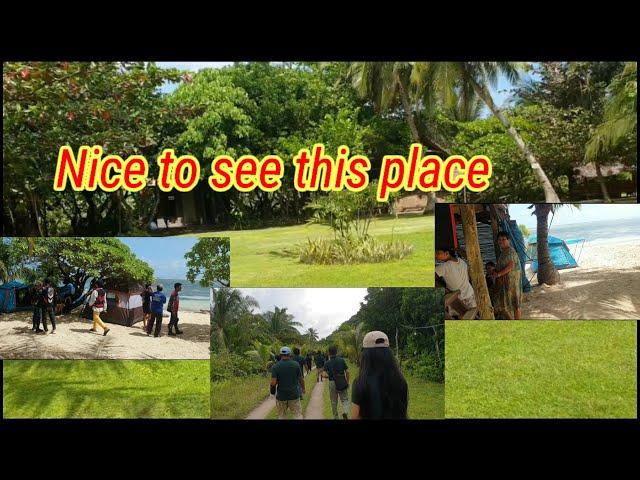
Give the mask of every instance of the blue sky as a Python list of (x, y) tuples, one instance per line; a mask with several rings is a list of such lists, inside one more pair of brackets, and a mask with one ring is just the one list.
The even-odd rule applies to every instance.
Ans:
[(166, 278), (182, 280), (186, 278), (186, 261), (184, 256), (193, 246), (197, 240), (196, 238), (184, 237), (164, 237), (160, 238), (148, 237), (124, 237), (119, 239), (133, 251), (137, 257), (148, 263), (154, 270), (156, 278)]
[[(232, 65), (234, 62), (156, 62), (158, 66), (166, 68), (176, 68), (181, 70), (196, 71), (205, 68), (221, 68), (228, 65)], [(506, 106), (511, 95), (509, 91), (513, 86), (505, 77), (500, 77), (496, 88), (491, 88), (491, 92), (494, 98), (495, 103), (499, 106)], [(175, 84), (165, 84), (161, 90), (165, 93), (169, 93), (175, 89), (177, 85)], [(484, 108), (483, 116), (487, 116), (489, 114), (488, 109)]]
[[(567, 205), (560, 208), (555, 214), (553, 221), (554, 226), (578, 223), (583, 223), (599, 221), (609, 221), (621, 219), (630, 219), (637, 218), (640, 223), (640, 204), (582, 204), (579, 209), (573, 208)], [(532, 210), (528, 209), (529, 204), (509, 204), (509, 211), (511, 219), (515, 220), (520, 224), (524, 224), (529, 228), (535, 230), (536, 224), (536, 217), (531, 214)]]

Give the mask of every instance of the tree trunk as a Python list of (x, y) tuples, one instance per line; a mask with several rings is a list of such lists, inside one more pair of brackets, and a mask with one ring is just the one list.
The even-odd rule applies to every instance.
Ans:
[(551, 205), (545, 204), (536, 204), (534, 210), (537, 220), (537, 244), (538, 270), (537, 274), (538, 284), (554, 285), (560, 282), (560, 276), (557, 269), (553, 263), (550, 255), (548, 241), (548, 216), (552, 209)]
[(603, 195), (604, 203), (613, 203), (609, 195), (607, 187), (604, 178), (602, 174), (601, 168), (598, 162), (594, 162), (597, 176), (597, 180), (600, 186)]
[[(403, 83), (398, 73), (396, 73), (396, 80), (399, 90), (405, 119), (410, 129), (412, 140), (415, 143), (424, 144), (441, 152), (445, 152), (442, 148), (433, 142), (423, 142), (413, 113), (413, 110), (406, 87)], [(434, 192), (426, 192), (427, 196), (427, 205), (425, 209), (425, 214), (431, 212), (435, 211), (436, 196)]]
[(466, 77), (471, 84), (478, 97), (482, 99), (492, 113), (501, 123), (515, 142), (529, 163), (545, 194), (545, 201), (549, 203), (560, 203), (560, 200), (553, 186), (536, 158), (529, 149), (517, 131), (506, 117), (495, 104), (490, 93), (485, 86), (478, 83), (472, 75), (467, 74)]
[(473, 205), (458, 205), (461, 214), (467, 258), (469, 265), (470, 277), (481, 319), (494, 320), (494, 315), (489, 293), (484, 274), (483, 264), (479, 246), (475, 212)]
[(38, 236), (44, 236), (41, 225), (39, 212), (37, 206), (37, 200), (34, 192), (29, 192), (29, 196), (30, 202), (32, 208), (32, 212), (35, 223), (37, 230)]

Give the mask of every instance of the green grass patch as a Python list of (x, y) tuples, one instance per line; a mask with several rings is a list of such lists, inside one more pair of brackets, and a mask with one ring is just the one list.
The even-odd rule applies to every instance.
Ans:
[[(444, 384), (437, 383), (415, 377), (411, 375), (404, 375), (408, 385), (409, 398), (408, 415), (408, 419), (440, 419), (444, 418), (444, 397), (445, 391)], [(333, 419), (328, 384), (324, 391), (323, 412), (324, 418), (329, 419)], [(350, 385), (357, 376), (359, 371), (358, 367), (349, 362)], [(343, 414), (340, 400), (338, 397), (338, 411), (340, 417)], [(351, 386), (349, 389), (349, 400), (351, 400)], [(351, 415), (350, 410), (347, 414)]]
[(227, 236), (231, 238), (231, 285), (238, 287), (393, 287), (434, 286), (434, 216), (418, 216), (386, 217), (375, 219), (370, 226), (369, 234), (381, 241), (399, 240), (413, 246), (412, 253), (403, 259), (383, 262), (349, 265), (312, 265), (301, 263), (298, 258), (290, 253), (295, 246), (317, 238), (334, 238), (329, 227), (318, 225), (304, 225), (240, 231), (209, 232), (199, 236)]
[(5, 418), (207, 418), (209, 413), (209, 362), (193, 360), (160, 361), (152, 360), (122, 360), (104, 361), (82, 360), (19, 360), (4, 362), (3, 409)]
[(635, 321), (501, 321), (469, 322), (449, 321), (446, 326), (446, 395), (445, 414), (447, 418), (637, 418), (637, 413), (637, 343)]
[(211, 419), (243, 419), (269, 395), (269, 377), (260, 375), (253, 375), (245, 377), (237, 377), (222, 381), (211, 382)]

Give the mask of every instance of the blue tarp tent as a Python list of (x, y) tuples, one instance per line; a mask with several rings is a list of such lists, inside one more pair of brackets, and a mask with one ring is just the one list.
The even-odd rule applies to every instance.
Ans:
[(0, 286), (0, 311), (7, 313), (30, 309), (31, 307), (29, 299), (29, 287), (26, 285), (18, 281), (12, 281)]
[[(567, 242), (557, 237), (549, 235), (548, 238), (549, 249), (552, 260), (558, 270), (578, 267), (578, 263), (570, 251)], [(529, 238), (529, 245), (528, 252), (529, 256), (532, 260), (531, 266), (533, 272), (537, 272), (538, 268), (537, 251), (537, 236), (532, 234)], [(575, 243), (584, 242), (583, 238), (572, 242)]]

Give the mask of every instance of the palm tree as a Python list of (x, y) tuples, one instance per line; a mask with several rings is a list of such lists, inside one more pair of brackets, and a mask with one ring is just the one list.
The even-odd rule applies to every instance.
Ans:
[(301, 322), (294, 321), (294, 316), (288, 313), (286, 307), (284, 308), (275, 307), (274, 311), (268, 311), (262, 316), (267, 323), (268, 332), (274, 337), (284, 341), (296, 336), (300, 334), (296, 327), (302, 327)]
[[(446, 150), (423, 132), (420, 132), (416, 118), (416, 113), (423, 105), (416, 96), (411, 84), (414, 66), (412, 62), (352, 62), (349, 67), (349, 76), (355, 89), (360, 96), (371, 101), (376, 111), (381, 112), (389, 111), (400, 106), (405, 120), (409, 128), (412, 141), (426, 146), (432, 150), (448, 156)], [(428, 202), (427, 211), (433, 210), (435, 203), (435, 192), (427, 192)]]
[[(537, 278), (539, 284), (544, 284), (551, 285), (559, 283), (560, 279), (560, 275), (551, 258), (548, 241), (549, 228), (548, 217), (550, 213), (555, 213), (564, 204), (533, 204), (528, 207), (533, 209), (533, 213), (536, 217), (537, 221), (536, 231), (537, 239), (537, 253), (538, 267)], [(580, 208), (580, 204), (573, 204), (569, 206)]]
[(318, 333), (315, 329), (310, 327), (305, 333), (310, 343), (316, 342), (319, 338), (319, 334)]
[(211, 325), (212, 351), (215, 344), (218, 347), (214, 350), (221, 351), (227, 351), (227, 331), (232, 324), (254, 308), (259, 306), (258, 302), (253, 297), (243, 295), (240, 290), (228, 288), (221, 288), (219, 289), (213, 289), (212, 295), (213, 307), (211, 313)]
[(609, 87), (610, 94), (605, 104), (604, 122), (598, 126), (593, 135), (587, 144), (585, 154), (585, 160), (594, 162), (605, 202), (611, 202), (600, 168), (600, 160), (618, 145), (622, 139), (632, 134), (637, 128), (637, 62), (628, 62), (621, 73), (613, 79)]
[(500, 75), (504, 75), (507, 79), (514, 81), (519, 79), (519, 71), (524, 68), (525, 64), (514, 62), (416, 62), (411, 77), (412, 82), (416, 85), (417, 92), (426, 104), (433, 104), (439, 97), (446, 104), (451, 105), (453, 100), (460, 97), (456, 92), (465, 92), (464, 95), (471, 100), (467, 90), (472, 90), (475, 95), (482, 100), (492, 113), (500, 122), (513, 139), (525, 158), (529, 163), (545, 194), (545, 202), (556, 203), (560, 202), (559, 197), (537, 159), (530, 150), (520, 135), (505, 115), (495, 104), (487, 86), (496, 86)]
[(365, 332), (364, 331), (364, 324), (362, 321), (353, 328), (339, 332), (338, 340), (340, 344), (340, 347), (344, 355), (350, 358), (359, 366), (360, 362), (360, 352)]

